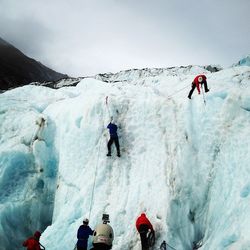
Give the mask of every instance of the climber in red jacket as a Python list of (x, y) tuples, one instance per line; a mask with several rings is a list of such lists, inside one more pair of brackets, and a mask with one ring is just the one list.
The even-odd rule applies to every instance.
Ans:
[[(137, 218), (136, 223), (136, 227), (137, 229), (140, 234), (142, 249), (143, 250), (148, 250), (150, 245), (152, 245), (154, 242), (154, 230), (152, 225), (146, 216), (146, 215), (147, 214), (143, 213)], [(149, 231), (151, 233), (151, 237), (149, 237)], [(150, 241), (152, 242), (149, 242), (149, 238), (150, 238)]]
[(25, 241), (23, 243), (23, 247), (27, 247), (27, 250), (41, 250), (39, 241), (41, 234), (39, 231), (37, 231), (33, 234), (35, 235), (29, 238)]
[(191, 97), (195, 88), (197, 88), (198, 94), (200, 94), (200, 83), (202, 88), (203, 83), (204, 85), (205, 92), (208, 92), (209, 90), (207, 86), (206, 76), (204, 75), (199, 75), (195, 77), (192, 83), (192, 87), (189, 93), (188, 98), (191, 99)]

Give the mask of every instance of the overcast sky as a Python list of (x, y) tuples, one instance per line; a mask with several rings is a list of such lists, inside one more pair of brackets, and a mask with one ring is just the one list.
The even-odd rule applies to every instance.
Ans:
[(83, 76), (109, 72), (115, 72), (129, 68), (162, 67), (178, 66), (193, 64), (197, 65), (218, 64), (226, 67), (231, 65), (250, 52), (250, 0), (0, 0), (0, 37), (8, 41), (27, 55), (41, 62), (54, 70), (73, 76)]

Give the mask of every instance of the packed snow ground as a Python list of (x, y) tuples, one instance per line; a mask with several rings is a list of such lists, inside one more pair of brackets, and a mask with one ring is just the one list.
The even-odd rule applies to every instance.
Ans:
[[(177, 250), (192, 250), (193, 242), (202, 243), (202, 250), (229, 249), (245, 250), (250, 249), (250, 168), (249, 164), (250, 160), (250, 66), (235, 67), (211, 73), (200, 67), (177, 68), (161, 70), (149, 70), (150, 74), (145, 71), (138, 76), (138, 71), (122, 72), (115, 82), (104, 82), (90, 78), (84, 79), (75, 87), (63, 87), (57, 90), (36, 86), (27, 86), (8, 91), (0, 95), (0, 250), (21, 249), (21, 242), (36, 230), (45, 230), (42, 235), (41, 242), (48, 250), (74, 249), (77, 229), (81, 225), (83, 217), (89, 217), (92, 229), (99, 224), (103, 213), (108, 213), (115, 233), (113, 250), (140, 250), (140, 239), (135, 227), (135, 221), (140, 212), (146, 212), (156, 231), (156, 243), (154, 249), (159, 249), (160, 243), (164, 240)], [(112, 158), (106, 158), (108, 135), (107, 126), (112, 115), (118, 125), (122, 158), (117, 158), (114, 146)], [(191, 101), (187, 97), (193, 77), (200, 73), (206, 73), (210, 92), (205, 94), (206, 106), (201, 95), (195, 90)]]

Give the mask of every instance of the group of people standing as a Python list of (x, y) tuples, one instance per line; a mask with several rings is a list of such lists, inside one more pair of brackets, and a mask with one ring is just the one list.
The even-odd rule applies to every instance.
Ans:
[[(89, 236), (93, 236), (93, 248), (90, 250), (108, 250), (112, 248), (113, 238), (114, 240), (114, 235), (112, 227), (108, 224), (110, 219), (103, 217), (103, 223), (98, 225), (94, 231), (89, 226), (89, 220), (84, 218), (83, 223), (79, 228), (77, 234), (77, 238), (78, 240), (76, 246), (78, 250), (87, 250), (88, 244), (88, 240)], [(155, 236), (154, 229), (151, 223), (144, 212), (136, 219), (136, 228), (140, 235), (142, 250), (148, 250), (154, 244), (155, 240)], [(106, 216), (108, 215), (103, 215)]]
[(83, 220), (83, 223), (79, 228), (77, 232), (77, 240), (78, 238), (76, 245), (77, 250), (87, 250), (88, 246), (88, 240), (89, 236), (93, 236), (93, 240), (92, 245), (93, 243), (93, 248), (90, 249), (93, 250), (108, 250), (112, 248), (112, 244), (114, 237), (113, 228), (107, 223), (111, 222), (109, 220), (109, 215), (105, 214), (103, 214), (102, 223), (100, 224), (93, 230), (89, 227), (89, 221), (87, 218)]

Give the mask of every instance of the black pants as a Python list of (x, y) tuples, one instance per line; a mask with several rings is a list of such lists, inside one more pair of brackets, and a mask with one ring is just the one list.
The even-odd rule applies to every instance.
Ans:
[(120, 154), (120, 148), (119, 143), (118, 136), (113, 136), (111, 135), (107, 145), (108, 149), (108, 154), (111, 154), (111, 146), (113, 143), (114, 142), (115, 142), (116, 150), (117, 150), (117, 154), (121, 155)]
[(138, 230), (140, 234), (141, 242), (142, 250), (149, 250), (148, 238), (147, 237), (148, 232), (149, 228), (148, 226), (149, 225), (144, 224), (140, 225), (139, 230)]
[(77, 245), (77, 250), (87, 250), (87, 247), (78, 247)]
[(113, 245), (109, 246), (103, 243), (94, 243), (93, 246), (94, 247), (90, 250), (109, 250), (113, 247), (111, 246)]
[[(194, 89), (195, 91), (196, 85), (193, 81), (192, 86), (192, 87), (189, 93), (188, 98), (192, 98), (190, 97), (192, 96)], [(203, 84), (204, 84), (205, 93), (206, 92), (208, 92), (209, 91), (207, 86), (207, 82), (205, 80), (205, 82), (201, 84), (201, 89)]]

